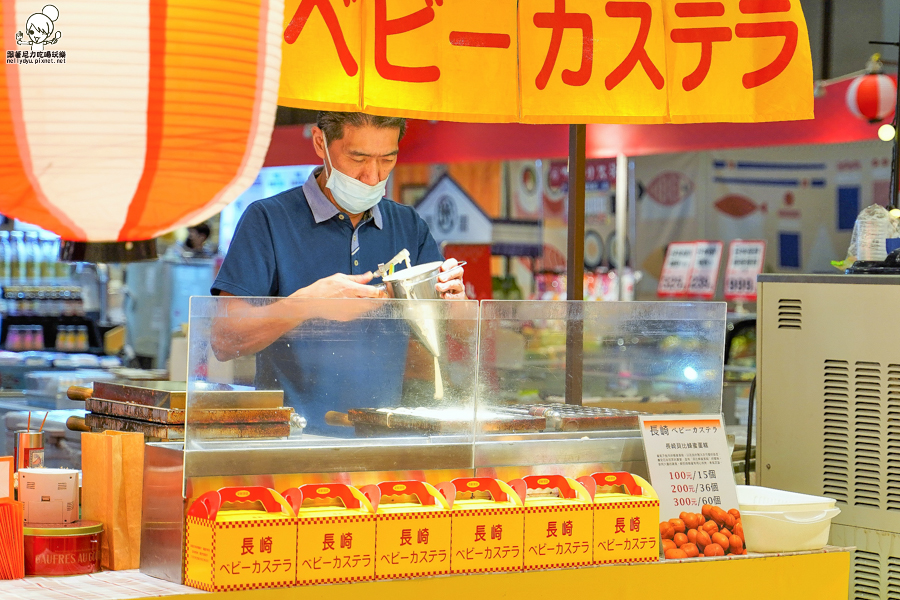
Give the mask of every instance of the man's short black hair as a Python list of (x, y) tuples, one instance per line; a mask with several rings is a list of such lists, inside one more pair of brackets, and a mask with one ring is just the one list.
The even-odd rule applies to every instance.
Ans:
[(399, 129), (399, 140), (404, 137), (406, 129), (406, 120), (402, 118), (375, 116), (360, 112), (341, 112), (319, 111), (317, 118), (317, 125), (324, 133), (328, 143), (343, 139), (345, 124), (357, 127), (368, 126), (379, 128)]

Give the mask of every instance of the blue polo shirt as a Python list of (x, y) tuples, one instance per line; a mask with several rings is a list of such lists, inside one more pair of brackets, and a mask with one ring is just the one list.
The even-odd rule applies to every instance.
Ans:
[[(444, 260), (425, 223), (412, 208), (384, 199), (364, 215), (357, 227), (324, 196), (315, 179), (321, 168), (312, 173), (304, 185), (250, 204), (241, 218), (227, 254), (211, 290), (214, 295), (222, 291), (239, 296), (286, 296), (334, 273), (361, 274), (374, 270), (405, 248), (410, 251), (412, 265)], [(284, 389), (285, 402), (307, 418), (309, 433), (340, 436), (353, 435), (351, 430), (324, 425), (324, 413), (330, 410), (345, 412), (348, 408), (397, 406), (400, 400), (409, 329), (401, 320), (364, 319), (343, 323), (315, 319), (303, 324), (257, 354), (256, 386), (261, 389)]]

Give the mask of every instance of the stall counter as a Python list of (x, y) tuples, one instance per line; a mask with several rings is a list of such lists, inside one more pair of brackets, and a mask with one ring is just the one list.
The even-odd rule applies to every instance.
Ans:
[[(488, 597), (549, 598), (558, 596), (560, 590), (614, 593), (618, 600), (661, 599), (706, 593), (731, 600), (788, 599), (846, 600), (848, 594), (851, 548), (827, 547), (821, 551), (711, 558), (527, 572), (460, 575), (402, 580), (331, 585), (326, 588), (331, 600), (355, 600), (361, 597), (377, 598), (390, 597)], [(134, 570), (59, 578), (30, 578), (14, 581), (0, 581), (0, 596), (6, 600), (138, 600), (157, 598), (172, 600), (280, 600), (312, 600), (322, 596), (323, 586), (315, 586), (209, 593), (155, 579)]]

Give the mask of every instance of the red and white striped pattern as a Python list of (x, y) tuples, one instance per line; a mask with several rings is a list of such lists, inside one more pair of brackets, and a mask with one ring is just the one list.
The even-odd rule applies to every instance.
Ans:
[[(58, 3), (59, 17), (53, 26), (63, 35), (56, 44), (44, 46), (44, 50), (66, 50), (66, 63), (7, 65), (0, 72), (0, 213), (45, 227), (72, 241), (145, 240), (214, 215), (251, 185), (262, 165), (274, 125), (280, 71), (283, 0), (66, 0)], [(2, 0), (0, 18), (4, 52), (31, 48), (16, 45), (16, 31), (24, 31), (29, 16), (43, 7), (42, 1)]]
[(895, 109), (897, 99), (896, 95), (897, 89), (893, 79), (885, 75), (879, 74), (869, 74), (856, 78), (847, 89), (846, 102), (849, 109), (855, 116), (873, 122), (878, 122), (892, 115)]

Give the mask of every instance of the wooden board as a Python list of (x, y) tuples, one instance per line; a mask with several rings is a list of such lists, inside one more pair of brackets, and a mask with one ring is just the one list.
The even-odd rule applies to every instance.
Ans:
[[(94, 431), (104, 431), (108, 430), (143, 433), (148, 441), (184, 441), (185, 427), (181, 425), (165, 425), (90, 413), (85, 416), (85, 424)], [(280, 438), (290, 436), (290, 425), (286, 423), (257, 423), (255, 424), (200, 424), (191, 426), (191, 437), (197, 439), (220, 439), (224, 440), (245, 439)]]
[(124, 402), (94, 398), (90, 398), (85, 401), (85, 409), (96, 414), (110, 416), (166, 425), (184, 425), (187, 413), (190, 422), (200, 424), (220, 424), (231, 423), (235, 424), (254, 423), (288, 423), (294, 410), (289, 407), (254, 409), (193, 409), (189, 411)]

